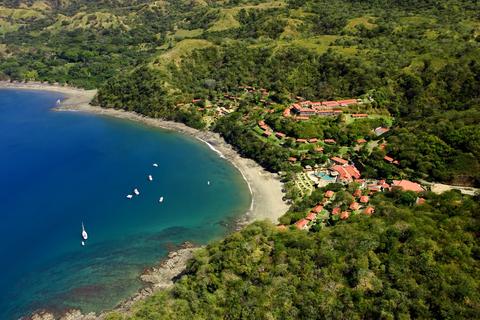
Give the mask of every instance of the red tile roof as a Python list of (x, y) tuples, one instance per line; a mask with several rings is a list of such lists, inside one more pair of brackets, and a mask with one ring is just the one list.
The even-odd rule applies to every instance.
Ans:
[(426, 200), (423, 198), (417, 198), (416, 204), (419, 205), (420, 205), (424, 204)]
[(332, 167), (332, 170), (337, 171), (341, 180), (352, 180), (353, 178), (358, 179), (361, 175), (359, 171), (354, 166), (350, 165), (344, 166), (336, 165)]
[(259, 127), (260, 126), (264, 126), (265, 124), (264, 120), (262, 120), (258, 122)]
[(369, 215), (369, 216), (374, 213), (375, 209), (372, 207), (371, 206), (367, 207), (364, 211), (364, 214)]
[(341, 210), (339, 207), (334, 208), (332, 210), (332, 214), (335, 215), (339, 214)]
[(314, 221), (316, 217), (316, 213), (312, 212), (310, 212), (306, 217), (306, 219), (312, 221), (313, 219)]
[(329, 190), (325, 192), (325, 197), (330, 198), (334, 195), (334, 191)]
[(309, 117), (305, 116), (297, 116), (296, 115), (295, 120), (309, 120)]
[(296, 227), (301, 230), (306, 228), (307, 225), (309, 221), (305, 219), (300, 219), (302, 220), (297, 221), (295, 224)]
[(361, 139), (357, 139), (356, 142), (359, 144), (363, 144), (367, 142), (368, 141), (362, 138)]
[(385, 157), (384, 155), (384, 160), (391, 163), (395, 160), (394, 159), (386, 155)]
[(333, 143), (333, 144), (337, 142), (333, 139), (324, 139), (324, 142), (327, 143)]
[(296, 162), (297, 160), (298, 159), (294, 157), (290, 157), (289, 156), (288, 161), (292, 162)]
[(356, 189), (353, 194), (355, 197), (360, 197), (362, 195), (362, 191), (360, 189)]
[(318, 139), (317, 138), (311, 138), (308, 140), (310, 143), (314, 143), (318, 142)]
[(378, 127), (374, 130), (377, 136), (379, 136), (389, 131), (391, 129), (383, 127), (382, 127)]
[(348, 164), (348, 160), (343, 159), (339, 157), (334, 156), (336, 157), (331, 157), (331, 160), (338, 163), (342, 165), (344, 165)]
[(297, 141), (295, 142), (301, 143), (305, 143), (309, 142), (305, 139), (299, 138), (295, 140)]
[(355, 99), (348, 99), (344, 100), (338, 100), (337, 102), (341, 105), (349, 105), (356, 104), (359, 102)]
[(354, 118), (364, 118), (368, 117), (368, 114), (352, 114), (351, 116)]
[(267, 137), (271, 135), (272, 133), (270, 131), (266, 131), (262, 134)]
[(369, 197), (367, 196), (361, 196), (360, 198), (360, 202), (363, 203), (368, 203), (369, 201)]
[(323, 210), (323, 206), (319, 204), (320, 205), (315, 206), (312, 210), (313, 212), (318, 213), (322, 211)]
[(360, 204), (356, 202), (352, 202), (354, 203), (350, 204), (349, 208), (352, 210), (358, 210), (360, 208)]
[(345, 220), (349, 218), (349, 212), (347, 211), (343, 211), (340, 216), (340, 219)]
[(286, 134), (280, 132), (276, 132), (275, 135), (280, 138), (286, 137)]
[(421, 192), (425, 191), (423, 187), (420, 184), (406, 180), (394, 180), (392, 184), (392, 188), (395, 187), (401, 188), (402, 190), (407, 191)]
[(320, 153), (324, 151), (324, 148), (320, 147), (316, 147), (315, 149), (314, 147), (314, 151)]

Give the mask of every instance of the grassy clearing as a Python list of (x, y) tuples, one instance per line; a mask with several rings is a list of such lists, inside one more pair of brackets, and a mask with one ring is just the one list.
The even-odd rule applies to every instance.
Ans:
[(89, 14), (85, 12), (80, 12), (71, 17), (59, 15), (57, 22), (47, 28), (50, 30), (58, 32), (65, 30), (86, 29), (106, 29), (121, 28), (126, 30), (130, 29), (128, 25), (124, 23), (123, 18), (107, 12), (97, 12)]
[(213, 46), (215, 45), (206, 40), (198, 39), (185, 39), (175, 44), (173, 48), (163, 53), (159, 57), (155, 58), (152, 66), (157, 68), (161, 68), (164, 64), (164, 63), (173, 62), (178, 65), (181, 61), (182, 57), (187, 55), (196, 49), (201, 49)]
[(325, 53), (329, 48), (341, 53), (349, 55), (354, 54), (358, 51), (355, 47), (345, 47), (335, 46), (331, 44), (337, 39), (341, 36), (333, 35), (323, 35), (319, 36), (310, 38), (292, 40), (290, 41), (285, 39), (276, 41), (276, 50), (280, 50), (286, 47), (302, 47), (314, 51), (319, 54)]
[(217, 32), (240, 27), (240, 24), (236, 18), (236, 16), (241, 9), (249, 10), (254, 9), (260, 10), (264, 9), (281, 8), (287, 5), (284, 1), (272, 1), (270, 2), (261, 3), (257, 5), (245, 5), (232, 8), (225, 9), (221, 9), (220, 12), (219, 19), (206, 31), (213, 32)]
[(44, 16), (40, 11), (34, 9), (18, 8), (8, 8), (1, 6), (0, 7), (0, 18), (8, 18), (16, 20), (22, 20), (36, 18), (36, 19), (45, 17)]
[(174, 37), (179, 40), (187, 38), (193, 38), (201, 36), (203, 32), (203, 30), (201, 29), (188, 30), (184, 29), (179, 29), (175, 32)]
[(297, 38), (300, 34), (299, 28), (303, 23), (303, 21), (298, 19), (286, 19), (287, 23), (287, 24), (284, 29), (284, 30), (280, 36), (280, 39), (288, 39)]
[(374, 17), (369, 16), (366, 16), (362, 17), (354, 18), (350, 20), (349, 20), (347, 24), (344, 29), (346, 31), (354, 32), (355, 31), (357, 26), (363, 25), (364, 27), (368, 29), (372, 29), (376, 27), (377, 26), (374, 22), (376, 18)]

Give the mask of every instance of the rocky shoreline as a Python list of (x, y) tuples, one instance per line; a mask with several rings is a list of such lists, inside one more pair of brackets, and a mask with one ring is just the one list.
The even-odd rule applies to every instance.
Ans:
[[(82, 112), (114, 117), (138, 122), (151, 126), (173, 131), (188, 135), (201, 141), (220, 156), (233, 164), (240, 172), (247, 183), (252, 197), (251, 205), (248, 211), (235, 221), (234, 230), (238, 230), (247, 224), (255, 220), (269, 220), (276, 224), (278, 218), (288, 210), (288, 206), (283, 200), (283, 185), (280, 181), (278, 175), (266, 171), (253, 160), (241, 157), (219, 134), (209, 131), (202, 131), (192, 128), (180, 123), (158, 119), (149, 118), (139, 114), (122, 110), (100, 108), (89, 104), (96, 94), (96, 90), (86, 90), (69, 87), (50, 85), (39, 83), (13, 83), (0, 81), (0, 88), (4, 88), (47, 91), (57, 92), (64, 94), (65, 98), (55, 110), (59, 111)], [(99, 314), (93, 313), (83, 314), (78, 310), (66, 310), (59, 315), (48, 310), (39, 310), (22, 320), (82, 320), (105, 319), (108, 313), (117, 311), (123, 314), (129, 314), (133, 305), (140, 300), (147, 298), (157, 291), (167, 289), (173, 286), (175, 280), (185, 272), (187, 262), (199, 248), (185, 242), (179, 249), (170, 252), (166, 258), (161, 261), (159, 265), (146, 269), (139, 277), (146, 284), (135, 295), (123, 301), (114, 310), (105, 311)]]
[(110, 312), (119, 312), (124, 315), (130, 314), (135, 303), (139, 301), (147, 298), (159, 291), (171, 288), (179, 277), (186, 269), (188, 260), (192, 259), (195, 252), (201, 248), (195, 246), (188, 242), (184, 242), (179, 249), (170, 252), (166, 258), (161, 261), (159, 265), (148, 268), (140, 275), (140, 279), (145, 283), (144, 287), (138, 290), (136, 294), (117, 305), (113, 310), (105, 311), (99, 314), (93, 313), (83, 314), (80, 310), (74, 309), (66, 310), (60, 314), (56, 314), (48, 310), (39, 310), (30, 316), (22, 318), (22, 320), (104, 320)]

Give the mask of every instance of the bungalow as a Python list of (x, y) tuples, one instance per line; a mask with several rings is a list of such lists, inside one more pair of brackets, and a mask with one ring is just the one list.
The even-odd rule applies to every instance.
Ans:
[(295, 142), (300, 143), (305, 143), (309, 142), (305, 139), (299, 138), (295, 140), (297, 141)]
[(340, 213), (341, 209), (340, 207), (336, 207), (332, 209), (332, 215), (338, 215)]
[(367, 207), (364, 211), (364, 215), (365, 214), (369, 216), (374, 213), (375, 209), (372, 207), (371, 206)]
[(417, 197), (416, 203), (417, 205), (421, 205), (425, 203), (427, 201), (423, 198), (419, 197), (418, 199)]
[(292, 109), (295, 114), (302, 116), (311, 116), (316, 114), (315, 110), (310, 108), (304, 108), (301, 106), (297, 104), (295, 104)]
[(308, 142), (313, 143), (317, 143), (318, 141), (318, 139), (316, 138), (310, 138), (308, 141)]
[(394, 159), (393, 158), (386, 155), (385, 157), (384, 155), (384, 160), (390, 163), (393, 163)]
[(325, 197), (328, 198), (329, 198), (333, 197), (334, 193), (334, 191), (328, 190), (325, 192)]
[(346, 165), (348, 164), (348, 160), (343, 159), (339, 157), (335, 157), (337, 156), (333, 157), (332, 156), (331, 160), (341, 165)]
[(265, 120), (262, 120), (258, 122), (258, 125), (260, 126), (264, 126), (267, 124), (263, 121)]
[(360, 198), (360, 202), (365, 204), (366, 203), (370, 202), (369, 201), (369, 197), (367, 196), (361, 196)]
[(340, 106), (339, 102), (335, 101), (326, 101), (322, 102), (322, 105), (326, 107), (338, 107)]
[(283, 116), (286, 117), (290, 117), (291, 115), (291, 107), (287, 108), (283, 111)]
[(394, 180), (391, 186), (393, 188), (399, 188), (405, 191), (422, 192), (426, 190), (420, 185), (420, 184), (406, 180)]
[(307, 225), (309, 221), (305, 219), (302, 219), (298, 221), (295, 224), (295, 225), (299, 230), (303, 230), (307, 228)]
[(312, 211), (312, 212), (316, 213), (320, 213), (323, 209), (323, 206), (320, 204), (319, 204), (313, 208)]
[(340, 219), (345, 220), (349, 218), (349, 212), (347, 211), (343, 211), (340, 216)]
[(328, 109), (324, 110), (320, 110), (316, 111), (316, 114), (320, 116), (334, 116), (342, 113), (342, 111), (340, 110), (335, 110)]
[(285, 138), (286, 136), (286, 134), (280, 132), (276, 132), (275, 135), (276, 137), (282, 139), (280, 138)]
[(311, 212), (306, 216), (306, 220), (312, 221), (316, 219), (316, 213), (312, 212)]
[(324, 139), (324, 141), (323, 139), (324, 143), (334, 144), (337, 142), (333, 139)]
[(356, 140), (357, 144), (363, 144), (367, 143), (367, 140), (366, 140), (362, 138), (360, 139), (358, 139)]
[(356, 99), (347, 99), (345, 100), (339, 100), (336, 102), (340, 104), (340, 106), (345, 106), (354, 105), (358, 104), (358, 100)]
[(273, 133), (269, 131), (265, 131), (263, 134), (263, 136), (268, 137)]
[(361, 197), (362, 193), (363, 192), (359, 189), (356, 189), (353, 194), (354, 197)]
[(368, 118), (368, 114), (352, 114), (351, 117), (354, 118)]
[(352, 210), (358, 210), (360, 208), (360, 204), (358, 202), (354, 202), (350, 204), (349, 208)]
[(309, 117), (307, 116), (297, 116), (296, 115), (295, 120), (300, 120), (302, 121), (309, 120)]
[(376, 127), (374, 131), (377, 136), (380, 136), (385, 133), (389, 131), (391, 129), (384, 127)]
[(288, 160), (290, 162), (296, 162), (297, 160), (297, 158), (293, 157), (289, 157)]
[(192, 99), (192, 103), (197, 103), (202, 101), (202, 99)]
[(335, 165), (330, 169), (338, 173), (339, 179), (340, 181), (345, 182), (350, 182), (354, 180), (352, 179), (356, 179), (360, 178), (361, 174), (360, 173), (356, 167), (352, 165), (343, 166), (339, 165)]
[(315, 146), (314, 151), (318, 153), (322, 153), (324, 150), (324, 148), (322, 147), (316, 147)]

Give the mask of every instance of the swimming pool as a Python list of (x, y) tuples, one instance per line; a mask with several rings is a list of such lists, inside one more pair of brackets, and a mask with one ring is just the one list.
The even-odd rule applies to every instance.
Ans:
[(314, 174), (321, 179), (331, 181), (335, 181), (336, 179), (336, 177), (333, 177), (328, 174), (329, 173), (324, 172), (321, 172)]

